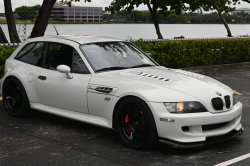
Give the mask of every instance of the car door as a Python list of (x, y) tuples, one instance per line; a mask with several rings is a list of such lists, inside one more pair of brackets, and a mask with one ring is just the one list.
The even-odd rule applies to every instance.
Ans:
[(27, 43), (18, 53), (15, 57), (11, 64), (17, 67), (15, 72), (25, 88), (28, 97), (30, 102), (39, 102), (39, 99), (36, 93), (34, 93), (35, 85), (35, 79), (34, 79), (37, 75), (37, 73), (41, 68), (43, 60), (45, 53), (46, 43), (42, 42), (30, 42), (32, 43)]
[[(78, 52), (72, 47), (64, 44), (56, 43), (49, 43), (47, 52), (43, 67), (38, 73), (36, 79), (36, 88), (41, 104), (77, 112), (88, 113), (87, 102), (87, 89), (88, 85), (91, 75), (81, 58)], [(73, 76), (73, 79), (68, 79), (65, 73), (61, 73), (56, 71), (56, 67), (60, 65), (66, 65), (71, 68), (71, 72)]]

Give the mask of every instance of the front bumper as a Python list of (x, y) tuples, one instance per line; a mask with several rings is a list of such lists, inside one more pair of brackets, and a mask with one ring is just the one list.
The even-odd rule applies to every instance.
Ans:
[(161, 141), (172, 145), (176, 147), (182, 147), (189, 146), (194, 147), (203, 146), (211, 143), (225, 140), (227, 137), (231, 138), (243, 133), (243, 129), (241, 123), (242, 107), (242, 103), (238, 102), (233, 108), (233, 109), (226, 112), (214, 113), (207, 112), (201, 113), (175, 114), (170, 113), (166, 110), (165, 106), (161, 103), (148, 102), (148, 104), (153, 113), (157, 129), (158, 135)]
[(201, 142), (197, 142), (185, 143), (177, 142), (172, 140), (161, 138), (160, 137), (159, 142), (161, 142), (167, 144), (176, 148), (194, 148), (203, 147), (207, 145), (208, 145), (225, 141), (235, 137), (244, 133), (244, 129), (242, 126), (239, 131), (235, 130), (234, 130), (224, 135), (211, 137), (208, 137), (205, 141)]

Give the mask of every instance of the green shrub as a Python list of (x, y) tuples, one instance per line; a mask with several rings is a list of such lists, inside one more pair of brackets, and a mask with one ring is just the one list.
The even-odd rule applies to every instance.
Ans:
[(6, 59), (8, 59), (12, 53), (16, 50), (16, 47), (12, 48), (8, 46), (0, 46), (0, 78), (3, 76), (4, 72), (4, 67)]
[(224, 64), (250, 61), (250, 39), (222, 39), (200, 40), (192, 40), (172, 41), (154, 42), (144, 43), (142, 39), (138, 41), (133, 43), (147, 53), (149, 53), (151, 57), (155, 60), (161, 65), (169, 67), (177, 68), (190, 67), (202, 66)]
[[(148, 54), (161, 65), (174, 68), (192, 67), (201, 66), (213, 65), (233, 63), (250, 61), (250, 39), (229, 39), (195, 40), (170, 41), (158, 42), (154, 42), (144, 43), (142, 39), (141, 39), (136, 42), (132, 42)], [(8, 46), (0, 46), (0, 79), (4, 73), (4, 67), (6, 59), (16, 50), (16, 47), (12, 48)]]

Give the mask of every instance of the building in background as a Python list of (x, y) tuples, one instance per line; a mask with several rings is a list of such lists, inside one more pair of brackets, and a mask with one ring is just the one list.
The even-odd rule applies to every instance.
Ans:
[(250, 8), (240, 8), (238, 9), (234, 9), (236, 10), (232, 12), (232, 14), (241, 13), (241, 12), (246, 13), (248, 13), (250, 16)]
[(63, 5), (60, 3), (55, 3), (55, 5), (54, 5), (50, 16), (50, 20), (54, 20), (56, 17), (59, 21), (63, 21), (84, 22), (102, 22), (103, 20), (103, 14), (102, 7), (89, 7), (77, 6), (73, 6), (73, 5), (70, 7)]

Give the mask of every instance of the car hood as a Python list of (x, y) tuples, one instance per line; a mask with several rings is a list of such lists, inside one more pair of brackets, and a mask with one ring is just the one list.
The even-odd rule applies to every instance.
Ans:
[[(95, 74), (92, 78), (90, 82), (92, 84), (106, 85), (109, 86), (118, 87), (119, 89), (116, 95), (120, 96), (124, 93), (126, 93), (129, 91), (140, 93), (147, 97), (147, 101), (160, 102), (174, 102), (174, 100), (182, 101), (191, 100), (198, 100), (204, 102), (208, 102), (214, 97), (219, 97), (215, 92), (221, 92), (222, 96), (229, 95), (231, 96), (233, 92), (232, 89), (216, 80), (211, 78), (207, 76), (178, 69), (171, 69), (160, 66), (154, 67), (145, 67), (130, 69), (114, 71), (106, 72)], [(178, 95), (178, 97), (175, 96)]]

